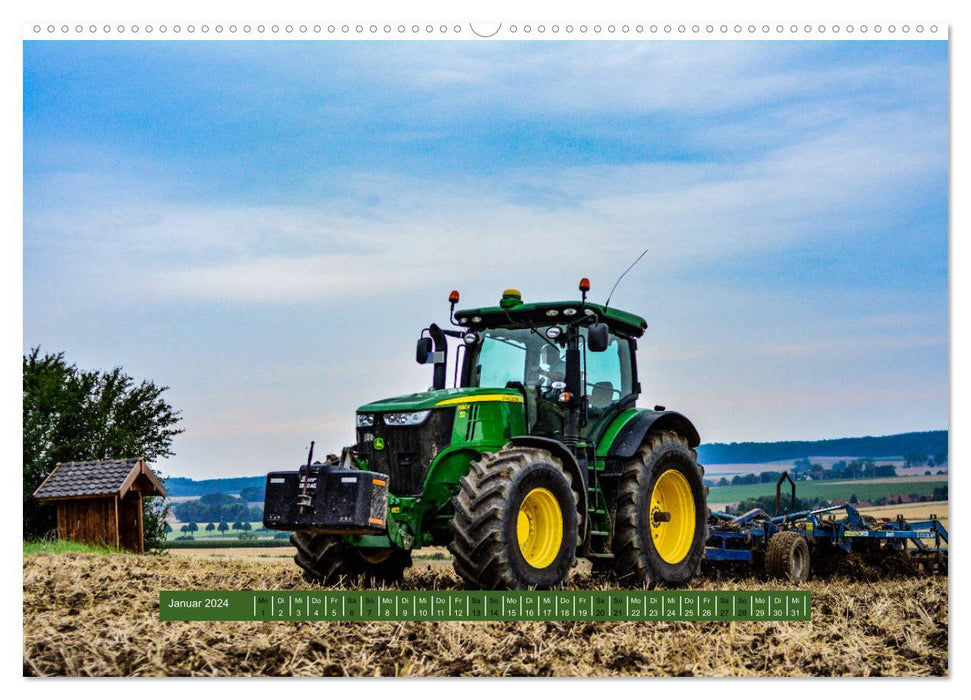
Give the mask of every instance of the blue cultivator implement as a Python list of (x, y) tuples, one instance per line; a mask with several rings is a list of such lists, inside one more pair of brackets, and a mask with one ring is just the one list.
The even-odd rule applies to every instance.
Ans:
[[(877, 562), (897, 556), (927, 571), (947, 572), (948, 532), (936, 515), (930, 515), (928, 520), (910, 522), (900, 515), (893, 519), (878, 519), (860, 513), (853, 505), (845, 504), (772, 516), (759, 508), (738, 516), (717, 512), (711, 513), (705, 559), (711, 565), (740, 564), (763, 570), (770, 575), (796, 582), (804, 581), (809, 576), (812, 560), (826, 568), (848, 552), (860, 553), (869, 560)], [(776, 512), (780, 511), (782, 482), (788, 479), (792, 490), (791, 504), (795, 505), (795, 484), (785, 472), (777, 483)]]

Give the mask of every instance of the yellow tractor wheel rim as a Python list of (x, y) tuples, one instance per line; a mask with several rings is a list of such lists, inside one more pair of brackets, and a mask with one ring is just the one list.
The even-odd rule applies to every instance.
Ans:
[(564, 523), (561, 509), (554, 495), (546, 488), (534, 488), (526, 496), (520, 505), (517, 522), (517, 537), (520, 550), (526, 562), (534, 568), (541, 569), (551, 565), (556, 558), (562, 544)]
[(694, 537), (696, 521), (696, 511), (691, 488), (686, 478), (678, 471), (670, 469), (662, 473), (657, 481), (651, 495), (650, 509), (648, 516), (651, 536), (655, 548), (661, 558), (667, 563), (674, 564), (680, 563), (690, 551)]
[(390, 558), (392, 551), (391, 549), (372, 548), (361, 548), (357, 550), (363, 560), (372, 564), (382, 564)]

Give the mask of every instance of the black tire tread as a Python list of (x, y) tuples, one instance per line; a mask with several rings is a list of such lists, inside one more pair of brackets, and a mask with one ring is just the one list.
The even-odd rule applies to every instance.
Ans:
[(765, 569), (770, 576), (796, 583), (800, 583), (808, 577), (809, 565), (805, 573), (793, 571), (793, 552), (796, 547), (805, 548), (806, 561), (809, 562), (809, 549), (804, 536), (798, 532), (790, 531), (783, 531), (777, 533), (770, 538), (766, 551), (765, 562)]
[[(652, 589), (659, 583), (642, 548), (638, 532), (638, 521), (639, 513), (637, 505), (638, 496), (644, 486), (643, 481), (649, 477), (645, 467), (651, 455), (663, 449), (666, 444), (675, 443), (689, 450), (701, 480), (705, 469), (698, 464), (696, 451), (689, 447), (687, 439), (675, 431), (658, 431), (648, 435), (631, 460), (624, 465), (618, 488), (616, 516), (612, 546), (614, 554), (614, 575), (623, 582), (640, 584)], [(705, 523), (711, 513), (706, 504)], [(707, 503), (708, 487), (704, 486), (703, 492)], [(703, 537), (707, 540), (707, 526)], [(700, 569), (701, 560), (695, 569)]]
[[(557, 466), (566, 479), (577, 503), (578, 497), (570, 476), (562, 467), (562, 462), (548, 451), (534, 448), (504, 448), (495, 453), (484, 453), (480, 459), (470, 463), (468, 474), (459, 479), (459, 492), (452, 499), (455, 513), (450, 523), (453, 536), (447, 547), (453, 557), (453, 566), (456, 573), (470, 587), (485, 590), (520, 589), (524, 586), (514, 573), (503, 545), (503, 526), (505, 518), (514, 515), (503, 512), (509, 494), (512, 474), (537, 457)], [(574, 552), (571, 567), (576, 562)]]
[(365, 561), (353, 548), (346, 545), (339, 535), (318, 534), (298, 531), (291, 534), (290, 541), (298, 549), (293, 561), (301, 568), (304, 579), (313, 584), (331, 585), (349, 582), (361, 578), (370, 582), (391, 583), (402, 580), (406, 568), (412, 565), (410, 553), (395, 549), (386, 561), (376, 564)]

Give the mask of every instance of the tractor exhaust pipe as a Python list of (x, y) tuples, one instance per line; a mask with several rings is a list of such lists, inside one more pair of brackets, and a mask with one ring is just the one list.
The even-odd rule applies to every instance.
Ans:
[(434, 356), (436, 360), (433, 367), (433, 389), (444, 389), (446, 385), (447, 351), (447, 341), (445, 333), (437, 324), (433, 323), (429, 327), (429, 333), (434, 345)]

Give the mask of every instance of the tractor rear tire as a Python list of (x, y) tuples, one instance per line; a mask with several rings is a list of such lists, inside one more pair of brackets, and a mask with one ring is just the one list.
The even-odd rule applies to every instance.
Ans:
[(579, 538), (578, 497), (559, 459), (546, 450), (529, 448), (504, 448), (496, 453), (487, 453), (470, 465), (468, 474), (459, 480), (459, 492), (451, 499), (455, 513), (450, 525), (454, 537), (447, 547), (454, 557), (453, 568), (469, 588), (484, 590), (512, 589), (516, 590), (553, 588), (564, 583), (575, 562)]
[(631, 460), (624, 465), (618, 487), (617, 510), (612, 546), (615, 557), (614, 573), (621, 583), (649, 588), (659, 585), (679, 586), (688, 582), (700, 571), (707, 535), (707, 490), (703, 483), (703, 468), (698, 465), (696, 454), (684, 437), (672, 431), (662, 431), (650, 435)]
[(765, 563), (766, 572), (771, 576), (797, 584), (807, 580), (810, 573), (810, 553), (808, 544), (805, 537), (800, 533), (792, 531), (783, 531), (777, 533), (770, 538), (766, 552)]
[(368, 582), (379, 583), (393, 583), (402, 579), (405, 570), (412, 565), (410, 553), (396, 549), (374, 549), (356, 548), (348, 546), (340, 535), (330, 535), (301, 532), (294, 532), (289, 539), (298, 551), (294, 558), (295, 563), (302, 569), (304, 579), (311, 583), (329, 585), (352, 581), (362, 577)]

